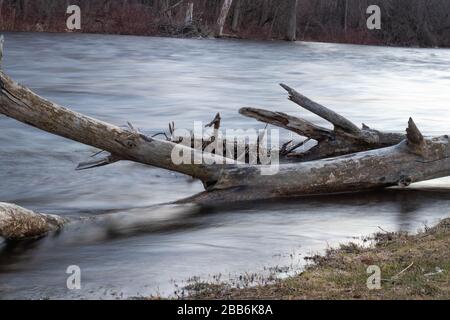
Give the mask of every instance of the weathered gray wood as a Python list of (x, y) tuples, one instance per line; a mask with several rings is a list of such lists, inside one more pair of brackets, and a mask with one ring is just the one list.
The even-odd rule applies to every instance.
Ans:
[(189, 148), (167, 141), (151, 138), (137, 132), (133, 132), (95, 119), (70, 110), (40, 97), (30, 90), (15, 82), (2, 72), (0, 72), (0, 113), (45, 131), (110, 152), (117, 159), (134, 161), (186, 174), (199, 179), (206, 184), (216, 181), (220, 174), (220, 166), (189, 163), (177, 165), (172, 161), (172, 151), (175, 146), (179, 149), (192, 153), (192, 160), (195, 153), (201, 153), (203, 158), (210, 158), (210, 154), (202, 154), (202, 151)]
[[(449, 136), (430, 138), (425, 138), (420, 145), (422, 152), (419, 154), (415, 152), (415, 141), (405, 140), (395, 146), (327, 159), (301, 163), (283, 164), (279, 166), (279, 171), (274, 175), (262, 175), (259, 167), (238, 167), (224, 171), (220, 179), (209, 192), (198, 195), (188, 200), (195, 202), (226, 201), (232, 199), (236, 201), (325, 194), (361, 191), (396, 186), (407, 186), (412, 183), (438, 178), (450, 175), (450, 149)], [(414, 122), (410, 119), (409, 130), (415, 130)]]
[(10, 240), (20, 240), (38, 237), (42, 236), (50, 232), (60, 229), (67, 221), (59, 216), (53, 215), (36, 213), (30, 210), (25, 209), (16, 205), (0, 202), (0, 236)]
[(280, 112), (274, 112), (262, 109), (252, 108), (242, 108), (239, 112), (245, 116), (253, 118), (259, 121), (281, 127), (305, 137), (318, 141), (317, 145), (306, 151), (287, 154), (288, 157), (294, 157), (299, 161), (309, 161), (331, 157), (390, 146), (398, 143), (406, 138), (405, 134), (395, 133), (386, 133), (371, 129), (365, 125), (357, 134), (351, 134), (341, 130), (333, 130), (315, 125), (306, 120), (288, 115)]
[(319, 116), (333, 124), (334, 126), (352, 134), (360, 134), (360, 130), (357, 126), (347, 119), (326, 107), (319, 104), (315, 102), (304, 96), (295, 90), (284, 84), (280, 84), (289, 94), (289, 99), (295, 103), (315, 114)]
[(334, 137), (335, 135), (332, 130), (323, 127), (317, 126), (310, 122), (309, 121), (298, 118), (279, 112), (274, 112), (262, 109), (254, 108), (240, 108), (239, 113), (245, 116), (250, 117), (262, 122), (271, 124), (280, 127), (284, 128), (288, 130), (296, 133), (303, 136), (311, 138), (315, 140), (320, 141), (326, 140)]

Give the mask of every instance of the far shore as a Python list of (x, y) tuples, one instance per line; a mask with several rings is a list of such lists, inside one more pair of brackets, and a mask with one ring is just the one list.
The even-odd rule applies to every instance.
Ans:
[[(13, 33), (60, 34), (76, 34), (99, 35), (135, 36), (140, 37), (155, 37), (181, 39), (214, 39), (237, 40), (280, 42), (289, 42), (279, 38), (269, 38), (256, 35), (225, 34), (220, 37), (216, 37), (210, 33), (206, 32), (206, 33), (197, 32), (184, 34), (178, 34), (156, 33), (151, 32), (147, 33), (119, 32), (111, 32), (81, 31), (41, 30), (0, 30), (0, 34), (5, 33)], [(330, 39), (321, 37), (317, 39), (313, 38), (297, 39), (295, 42), (325, 43), (338, 44), (343, 44), (363, 46), (389, 47), (396, 48), (430, 49), (447, 49), (450, 47), (442, 46), (424, 46), (410, 45), (406, 46), (393, 43), (384, 43), (377, 41), (353, 41), (349, 39), (342, 38)]]

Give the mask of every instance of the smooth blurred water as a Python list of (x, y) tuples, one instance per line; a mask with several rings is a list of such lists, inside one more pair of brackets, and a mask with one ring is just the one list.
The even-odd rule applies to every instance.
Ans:
[[(0, 243), (0, 298), (96, 298), (110, 298), (173, 292), (173, 282), (181, 282), (193, 276), (207, 277), (220, 273), (230, 277), (247, 272), (263, 272), (266, 266), (302, 265), (304, 256), (379, 230), (415, 230), (449, 215), (450, 201), (449, 178), (428, 182), (406, 191), (391, 190), (375, 193), (241, 204), (230, 207), (201, 208), (190, 206), (159, 205), (201, 192), (202, 185), (187, 177), (142, 165), (124, 162), (89, 171), (74, 171), (76, 164), (93, 154), (92, 148), (54, 136), (0, 116), (0, 201), (15, 203), (34, 210), (76, 217), (88, 217), (114, 213), (113, 217), (71, 225), (61, 233), (38, 241), (16, 244)], [(166, 130), (168, 122), (174, 120), (178, 128), (192, 128), (194, 120), (210, 121), (217, 111), (221, 113), (223, 126), (233, 128), (263, 128), (261, 124), (238, 115), (237, 110), (244, 106), (256, 106), (298, 115), (322, 125), (327, 124), (288, 101), (285, 92), (277, 84), (283, 82), (353, 120), (381, 130), (404, 131), (409, 116), (413, 117), (424, 133), (428, 135), (450, 133), (450, 50), (393, 48), (317, 43), (295, 43), (219, 40), (197, 40), (77, 34), (8, 34), (6, 36), (4, 65), (6, 72), (41, 95), (75, 110), (118, 125), (128, 122), (150, 134)], [(66, 267), (79, 264), (82, 271), (82, 290), (72, 292), (66, 288)]]

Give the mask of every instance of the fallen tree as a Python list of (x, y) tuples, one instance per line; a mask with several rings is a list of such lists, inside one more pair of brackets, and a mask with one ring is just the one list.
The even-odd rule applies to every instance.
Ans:
[[(284, 144), (281, 150), (271, 150), (281, 154), (281, 161), (273, 175), (263, 174), (265, 165), (236, 162), (236, 156), (225, 158), (226, 154), (213, 154), (204, 151), (215, 139), (201, 143), (199, 148), (182, 145), (176, 140), (169, 138), (162, 140), (144, 135), (130, 125), (125, 129), (75, 112), (42, 98), (27, 88), (19, 84), (0, 71), (0, 113), (37, 128), (108, 152), (106, 157), (79, 165), (81, 169), (105, 165), (123, 160), (133, 161), (185, 174), (202, 181), (206, 191), (190, 198), (178, 201), (205, 204), (213, 204), (219, 202), (239, 201), (359, 191), (400, 185), (405, 187), (411, 183), (450, 175), (450, 148), (448, 136), (425, 138), (418, 129), (412, 119), (409, 120), (407, 134), (387, 133), (371, 129), (365, 125), (360, 129), (346, 118), (311, 100), (285, 85), (281, 86), (288, 91), (290, 100), (330, 122), (335, 127), (331, 129), (318, 126), (306, 120), (282, 113), (253, 108), (240, 109), (241, 114), (294, 132), (306, 138), (317, 141), (317, 145), (306, 151), (296, 153), (295, 148), (305, 141), (292, 145)], [(15, 239), (37, 236), (58, 228), (65, 222), (59, 219), (56, 225), (54, 219), (15, 208), (20, 214), (11, 215), (12, 210), (0, 209), (0, 236)], [(196, 155), (208, 160), (200, 164), (189, 163), (175, 164), (171, 158), (174, 148), (189, 153), (192, 158)], [(218, 114), (210, 125), (217, 129), (220, 125), (220, 117)], [(174, 129), (173, 123), (169, 128)]]

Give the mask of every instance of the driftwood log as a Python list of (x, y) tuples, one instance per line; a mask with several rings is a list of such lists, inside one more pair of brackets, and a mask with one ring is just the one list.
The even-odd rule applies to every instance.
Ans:
[(19, 240), (40, 237), (50, 232), (60, 229), (68, 220), (55, 215), (36, 213), (16, 205), (0, 202), (0, 236), (1, 236), (10, 240)]
[[(264, 165), (239, 163), (227, 164), (232, 159), (204, 152), (205, 143), (198, 149), (182, 146), (170, 139), (162, 140), (144, 135), (130, 125), (125, 129), (75, 112), (44, 99), (25, 87), (19, 84), (0, 70), (0, 113), (37, 128), (108, 152), (107, 156), (98, 161), (81, 164), (79, 168), (88, 168), (124, 160), (133, 161), (189, 175), (203, 182), (206, 191), (190, 198), (179, 201), (206, 204), (213, 204), (218, 202), (239, 201), (360, 191), (395, 186), (406, 186), (412, 183), (450, 175), (450, 146), (448, 136), (429, 138), (423, 136), (411, 118), (409, 122), (406, 134), (380, 132), (364, 125), (360, 129), (346, 118), (311, 100), (285, 85), (281, 85), (288, 91), (290, 100), (330, 122), (335, 127), (331, 129), (317, 126), (305, 120), (282, 113), (252, 108), (240, 109), (241, 114), (294, 132), (308, 139), (316, 140), (318, 144), (305, 152), (295, 152), (294, 148), (283, 147), (281, 161), (274, 175), (262, 175)], [(46, 216), (4, 205), (0, 211), (0, 236), (12, 239), (34, 237), (59, 228), (65, 222), (53, 216)], [(175, 164), (170, 157), (174, 148), (215, 161), (215, 164)], [(217, 129), (220, 125), (219, 114), (210, 125)]]

